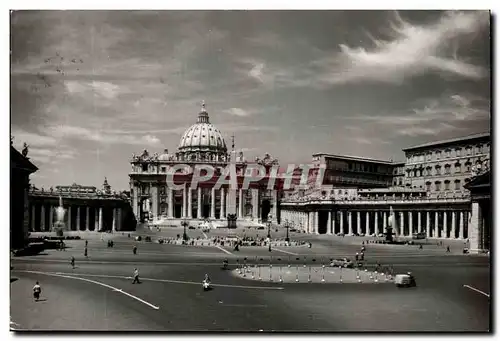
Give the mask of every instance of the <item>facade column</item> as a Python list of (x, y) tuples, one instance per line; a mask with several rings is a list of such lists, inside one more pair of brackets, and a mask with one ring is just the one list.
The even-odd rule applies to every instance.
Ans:
[(225, 209), (226, 217), (229, 213), (230, 201), (230, 194), (229, 196), (230, 189), (228, 188), (226, 193), (225, 196)]
[(258, 219), (258, 211), (259, 197), (259, 193), (258, 189), (254, 188), (251, 189), (252, 199), (252, 219), (255, 221), (259, 220)]
[(90, 214), (90, 208), (88, 205), (86, 208), (86, 231), (87, 231), (91, 230), (89, 229), (90, 223), (89, 224)]
[(439, 238), (441, 235), (439, 227), (439, 211), (436, 211), (435, 214), (435, 224), (433, 233), (433, 237), (435, 237)]
[(431, 220), (430, 216), (430, 212), (428, 211), (426, 211), (426, 234), (427, 238), (430, 238), (431, 236), (431, 225), (430, 220)]
[(418, 211), (417, 214), (417, 229), (418, 233), (421, 233), (422, 231), (422, 222), (421, 211)]
[(383, 234), (386, 230), (387, 226), (387, 213), (385, 210), (383, 213), (383, 217), (382, 232)]
[(225, 219), (226, 215), (225, 214), (225, 197), (226, 199), (225, 189), (222, 187), (221, 186), (220, 193), (220, 199), (221, 203), (220, 208), (220, 219)]
[(366, 213), (365, 230), (365, 234), (366, 236), (370, 235), (370, 213), (368, 210)]
[(212, 188), (211, 191), (211, 202), (210, 215), (210, 219), (215, 219), (215, 215), (216, 201), (216, 193), (215, 188)]
[(409, 216), (409, 234), (410, 238), (412, 236), (414, 232), (413, 225), (413, 211), (410, 211), (408, 212)]
[(151, 184), (150, 191), (151, 191), (152, 201), (152, 209), (153, 219), (156, 220), (158, 216), (159, 200), (159, 190), (157, 184)]
[(340, 232), (341, 233), (345, 234), (344, 227), (344, 211), (341, 210), (340, 213), (340, 218), (339, 222)]
[(400, 234), (403, 236), (407, 236), (405, 235), (404, 226), (404, 212), (399, 212), (400, 217), (399, 221), (400, 220), (399, 226), (400, 230)]
[(44, 232), (46, 231), (45, 222), (45, 206), (42, 202), (41, 209), (40, 225), (40, 229), (43, 233)]
[(49, 205), (49, 229), (47, 230), (52, 231), (53, 231), (53, 221), (54, 211), (54, 207), (51, 206), (53, 205)]
[(357, 221), (356, 232), (358, 235), (361, 234), (362, 230), (361, 232), (361, 211), (357, 211)]
[(242, 219), (243, 217), (243, 190), (244, 189), (240, 188), (238, 198), (239, 196), (238, 205), (238, 218)]
[(113, 208), (113, 216), (112, 227), (112, 231), (115, 232), (116, 230), (116, 208)]
[(314, 232), (315, 234), (319, 234), (319, 212), (317, 211), (315, 212), (314, 213)]
[(191, 187), (187, 187), (187, 198), (188, 202), (187, 209), (188, 210), (187, 215), (188, 218), (192, 218), (192, 189)]
[(374, 212), (375, 216), (375, 220), (374, 233), (376, 235), (378, 235), (379, 232), (378, 227), (379, 223), (379, 219), (377, 218), (379, 218), (378, 211), (376, 211)]
[(174, 192), (172, 188), (170, 186), (168, 189), (168, 218), (173, 218), (174, 216)]
[(187, 216), (187, 200), (188, 202), (187, 195), (187, 183), (184, 183), (183, 188), (183, 196), (182, 209), (182, 213), (181, 217), (184, 218), (188, 217)]
[(35, 213), (36, 207), (34, 203), (31, 206), (31, 231), (33, 232), (37, 231), (35, 229), (35, 223), (36, 211)]
[(456, 216), (458, 212), (454, 211), (452, 211), (452, 215), (451, 217), (452, 221), (452, 225), (450, 231), (451, 235), (450, 236), (451, 239), (456, 239), (456, 234), (457, 230), (456, 225)]
[(348, 222), (348, 235), (352, 235), (353, 234), (352, 225), (352, 215), (351, 211), (349, 211), (347, 212)]
[(464, 211), (460, 211), (459, 226), (459, 234), (458, 238), (461, 239), (465, 239), (464, 236), (464, 221), (465, 217), (464, 215)]
[(471, 253), (478, 253), (482, 248), (482, 232), (481, 234), (482, 228), (482, 210), (478, 202), (472, 202), (472, 212), (470, 220), (468, 226), (468, 237), (470, 245), (469, 249)]
[(199, 219), (203, 218), (202, 217), (202, 208), (201, 210), (202, 202), (202, 191), (201, 187), (198, 187), (197, 190), (197, 214), (196, 218)]
[(99, 210), (99, 218), (98, 231), (102, 231), (104, 227), (103, 224), (103, 207), (100, 207)]
[(444, 238), (448, 238), (448, 218), (447, 220), (448, 213), (449, 212), (445, 211), (443, 213), (443, 226)]
[(99, 209), (95, 207), (94, 208), (95, 213), (94, 220), (94, 232), (98, 232), (99, 230)]

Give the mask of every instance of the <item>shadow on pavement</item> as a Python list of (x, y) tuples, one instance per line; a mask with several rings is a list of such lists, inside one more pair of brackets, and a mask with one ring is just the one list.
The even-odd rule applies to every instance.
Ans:
[(12, 283), (18, 280), (18, 278), (13, 277), (15, 278), (10, 278), (10, 283)]

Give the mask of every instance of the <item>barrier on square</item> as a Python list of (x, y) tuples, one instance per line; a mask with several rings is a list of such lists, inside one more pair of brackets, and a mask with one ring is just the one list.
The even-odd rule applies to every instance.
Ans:
[(299, 282), (299, 263), (300, 259), (298, 256), (296, 259), (297, 263), (296, 264), (296, 280), (294, 281)]
[(276, 260), (280, 263), (278, 263), (279, 265), (279, 282), (282, 283), (283, 281), (282, 275), (282, 271), (281, 258), (279, 258)]

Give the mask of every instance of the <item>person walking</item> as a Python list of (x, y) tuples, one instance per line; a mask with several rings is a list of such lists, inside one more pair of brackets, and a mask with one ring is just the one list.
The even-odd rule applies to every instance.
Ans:
[(88, 250), (86, 246), (84, 249), (84, 256), (88, 258)]
[(33, 288), (33, 294), (35, 301), (39, 301), (41, 292), (41, 286), (40, 286), (38, 281), (36, 281), (36, 283)]
[(139, 284), (142, 283), (139, 280), (139, 272), (137, 268), (135, 268), (134, 271), (134, 276), (133, 274), (134, 279), (132, 284), (137, 284), (135, 283)]
[(71, 256), (71, 258), (70, 263), (73, 269), (75, 269), (75, 260), (74, 256)]
[(134, 246), (133, 249), (133, 254), (136, 255), (137, 253), (137, 246)]

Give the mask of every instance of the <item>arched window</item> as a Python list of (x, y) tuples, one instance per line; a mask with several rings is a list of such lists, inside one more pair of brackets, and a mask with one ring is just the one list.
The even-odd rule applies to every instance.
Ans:
[(441, 167), (440, 165), (436, 165), (435, 168), (435, 175), (441, 175)]
[(431, 191), (431, 183), (432, 182), (428, 181), (426, 183), (426, 191)]
[(455, 166), (455, 173), (460, 173), (461, 171), (461, 166), (460, 162), (457, 161), (454, 166)]
[(450, 174), (451, 166), (450, 164), (446, 164), (444, 168), (445, 170), (445, 174)]
[(465, 172), (470, 172), (471, 170), (471, 164), (472, 164), (469, 158), (465, 163)]
[(441, 191), (441, 181), (436, 181), (435, 184), (435, 190), (437, 191)]
[(455, 182), (455, 190), (460, 190), (461, 186), (460, 180), (458, 179), (456, 179)]

